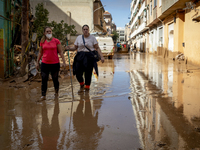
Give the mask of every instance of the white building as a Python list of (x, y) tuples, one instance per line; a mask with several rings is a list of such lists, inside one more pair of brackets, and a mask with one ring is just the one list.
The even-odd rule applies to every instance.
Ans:
[(130, 5), (131, 13), (131, 21), (130, 19), (131, 32), (130, 36), (132, 44), (137, 43), (136, 46), (138, 50), (142, 51), (146, 51), (146, 47), (147, 35), (146, 31), (149, 29), (146, 25), (147, 25), (147, 14), (145, 0), (133, 0)]
[(119, 38), (118, 38), (117, 42), (123, 43), (127, 42), (125, 40), (125, 27), (117, 27), (117, 33), (119, 34)]

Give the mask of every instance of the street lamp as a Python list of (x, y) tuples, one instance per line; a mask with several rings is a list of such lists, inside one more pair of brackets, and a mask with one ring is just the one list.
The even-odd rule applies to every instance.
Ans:
[(102, 6), (94, 10), (93, 13), (99, 9), (106, 6), (105, 4), (104, 6)]
[[(69, 26), (71, 26), (71, 12), (69, 11), (66, 12), (69, 14)], [(71, 38), (70, 34), (68, 32), (67, 37), (69, 41)]]

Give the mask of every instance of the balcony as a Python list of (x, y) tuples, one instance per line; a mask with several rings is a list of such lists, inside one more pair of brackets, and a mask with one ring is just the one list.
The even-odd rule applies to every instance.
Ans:
[(162, 14), (164, 12), (173, 5), (180, 0), (162, 0)]
[(146, 7), (145, 8), (145, 3), (143, 2), (140, 9), (138, 9), (137, 14), (134, 15), (136, 16), (132, 16), (133, 18), (132, 24), (131, 25), (131, 29), (136, 22), (139, 15), (140, 17), (141, 15)]
[(192, 0), (162, 0), (162, 13), (161, 17), (158, 18), (162, 19), (169, 15), (175, 11), (179, 9), (182, 9), (186, 7), (186, 2), (190, 2)]
[(142, 32), (143, 32), (149, 28), (147, 26), (146, 28), (146, 23), (144, 22), (135, 30), (134, 31), (131, 35), (131, 39), (132, 38), (138, 34)]
[(154, 21), (157, 17), (157, 7), (154, 7), (153, 12), (153, 19)]

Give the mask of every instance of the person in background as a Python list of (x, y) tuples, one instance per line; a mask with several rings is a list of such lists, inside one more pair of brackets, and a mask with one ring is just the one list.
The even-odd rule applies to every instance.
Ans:
[(120, 45), (121, 45), (118, 41), (117, 46), (117, 52), (121, 51), (120, 50)]
[(53, 37), (52, 36), (52, 29), (49, 27), (45, 27), (44, 30), (44, 34), (41, 40), (40, 45), (39, 52), (37, 60), (36, 68), (39, 69), (39, 62), (42, 56), (41, 73), (42, 79), (42, 83), (41, 87), (42, 95), (41, 100), (42, 100), (46, 99), (47, 85), (49, 84), (47, 84), (49, 77), (49, 73), (51, 73), (52, 78), (54, 85), (55, 92), (55, 96), (58, 96), (59, 88), (59, 84), (58, 77), (60, 68), (60, 64), (58, 54), (59, 53), (62, 58), (63, 62), (63, 67), (66, 68), (66, 65), (64, 57), (62, 50), (61, 44), (59, 40)]
[[(98, 45), (98, 43), (95, 37), (89, 33), (89, 26), (87, 25), (83, 25), (82, 29), (83, 35), (84, 36), (80, 35), (76, 38), (76, 40), (73, 46), (66, 46), (66, 50), (74, 51), (75, 49), (78, 52), (74, 59), (73, 70), (73, 74), (77, 76), (76, 77), (80, 85), (80, 88), (79, 93), (84, 91), (89, 91), (91, 82), (93, 68), (95, 68), (95, 70), (98, 76), (98, 72), (97, 63), (95, 59), (94, 60), (94, 55), (93, 53), (96, 49), (101, 57), (101, 61), (102, 63), (104, 62), (104, 58)], [(84, 37), (85, 42), (85, 46), (84, 44), (83, 39)], [(85, 73), (84, 75), (85, 79), (83, 79), (83, 73)], [(90, 50), (90, 51), (87, 49), (88, 47)]]

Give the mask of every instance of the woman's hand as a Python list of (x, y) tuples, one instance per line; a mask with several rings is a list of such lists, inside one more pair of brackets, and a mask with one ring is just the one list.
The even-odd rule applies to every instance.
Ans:
[(66, 50), (70, 50), (70, 46), (66, 46)]
[(63, 62), (63, 68), (66, 69), (66, 64), (67, 63)]
[(101, 62), (104, 63), (104, 57), (102, 55), (101, 59)]
[(37, 70), (39, 70), (39, 63), (37, 62), (35, 67), (36, 67)]

